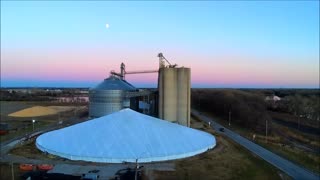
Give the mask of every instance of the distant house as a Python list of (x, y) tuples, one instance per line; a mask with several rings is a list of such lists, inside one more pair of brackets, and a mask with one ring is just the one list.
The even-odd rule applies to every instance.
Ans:
[(58, 102), (65, 102), (69, 103), (78, 102), (89, 102), (89, 97), (87, 96), (78, 96), (74, 97), (57, 97), (56, 100)]
[(274, 96), (267, 96), (265, 99), (265, 101), (274, 101), (274, 102), (282, 100), (281, 99), (281, 98), (277, 96), (273, 95)]

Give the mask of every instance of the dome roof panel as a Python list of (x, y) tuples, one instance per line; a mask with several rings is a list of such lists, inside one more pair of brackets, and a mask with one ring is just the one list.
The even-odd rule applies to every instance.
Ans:
[(110, 77), (106, 79), (95, 87), (94, 86), (93, 90), (120, 90), (133, 91), (137, 89), (132, 85), (126, 81), (116, 77), (112, 76), (110, 76)]

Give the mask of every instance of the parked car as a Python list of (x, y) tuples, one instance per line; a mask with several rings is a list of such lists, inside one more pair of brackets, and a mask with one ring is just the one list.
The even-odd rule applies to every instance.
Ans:
[(218, 129), (222, 132), (223, 132), (226, 130), (222, 127)]

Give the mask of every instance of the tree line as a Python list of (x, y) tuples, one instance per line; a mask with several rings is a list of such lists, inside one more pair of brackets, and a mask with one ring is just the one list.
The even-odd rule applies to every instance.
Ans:
[(271, 123), (271, 118), (267, 111), (267, 105), (265, 101), (263, 96), (253, 93), (247, 92), (242, 90), (230, 89), (192, 89), (191, 97), (192, 103), (192, 108), (200, 109), (204, 111), (211, 112), (216, 115), (228, 121), (230, 115), (232, 119), (232, 123), (235, 123), (241, 126), (254, 131), (258, 133), (265, 133), (266, 121), (268, 121), (268, 124)]

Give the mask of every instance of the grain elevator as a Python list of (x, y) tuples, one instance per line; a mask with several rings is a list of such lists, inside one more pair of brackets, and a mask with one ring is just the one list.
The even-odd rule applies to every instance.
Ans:
[[(163, 119), (183, 125), (190, 126), (190, 107), (191, 103), (190, 94), (191, 84), (190, 80), (191, 70), (190, 68), (181, 67), (177, 67), (177, 65), (171, 65), (160, 52), (158, 56), (159, 58), (159, 63), (160, 63), (159, 67), (158, 82), (159, 100), (158, 108), (159, 118)], [(169, 65), (165, 66), (165, 62), (168, 62)]]
[[(120, 110), (126, 108), (130, 108), (139, 112), (158, 117), (161, 119), (186, 126), (190, 126), (191, 84), (191, 68), (179, 67), (175, 64), (173, 65), (164, 57), (162, 53), (158, 53), (159, 61), (159, 69), (155, 70), (133, 71), (126, 71), (125, 63), (121, 63), (120, 72), (111, 71), (110, 76), (97, 86), (89, 90), (89, 117), (100, 117)], [(124, 79), (126, 74), (139, 74), (142, 73), (158, 73), (158, 89), (137, 89)]]

